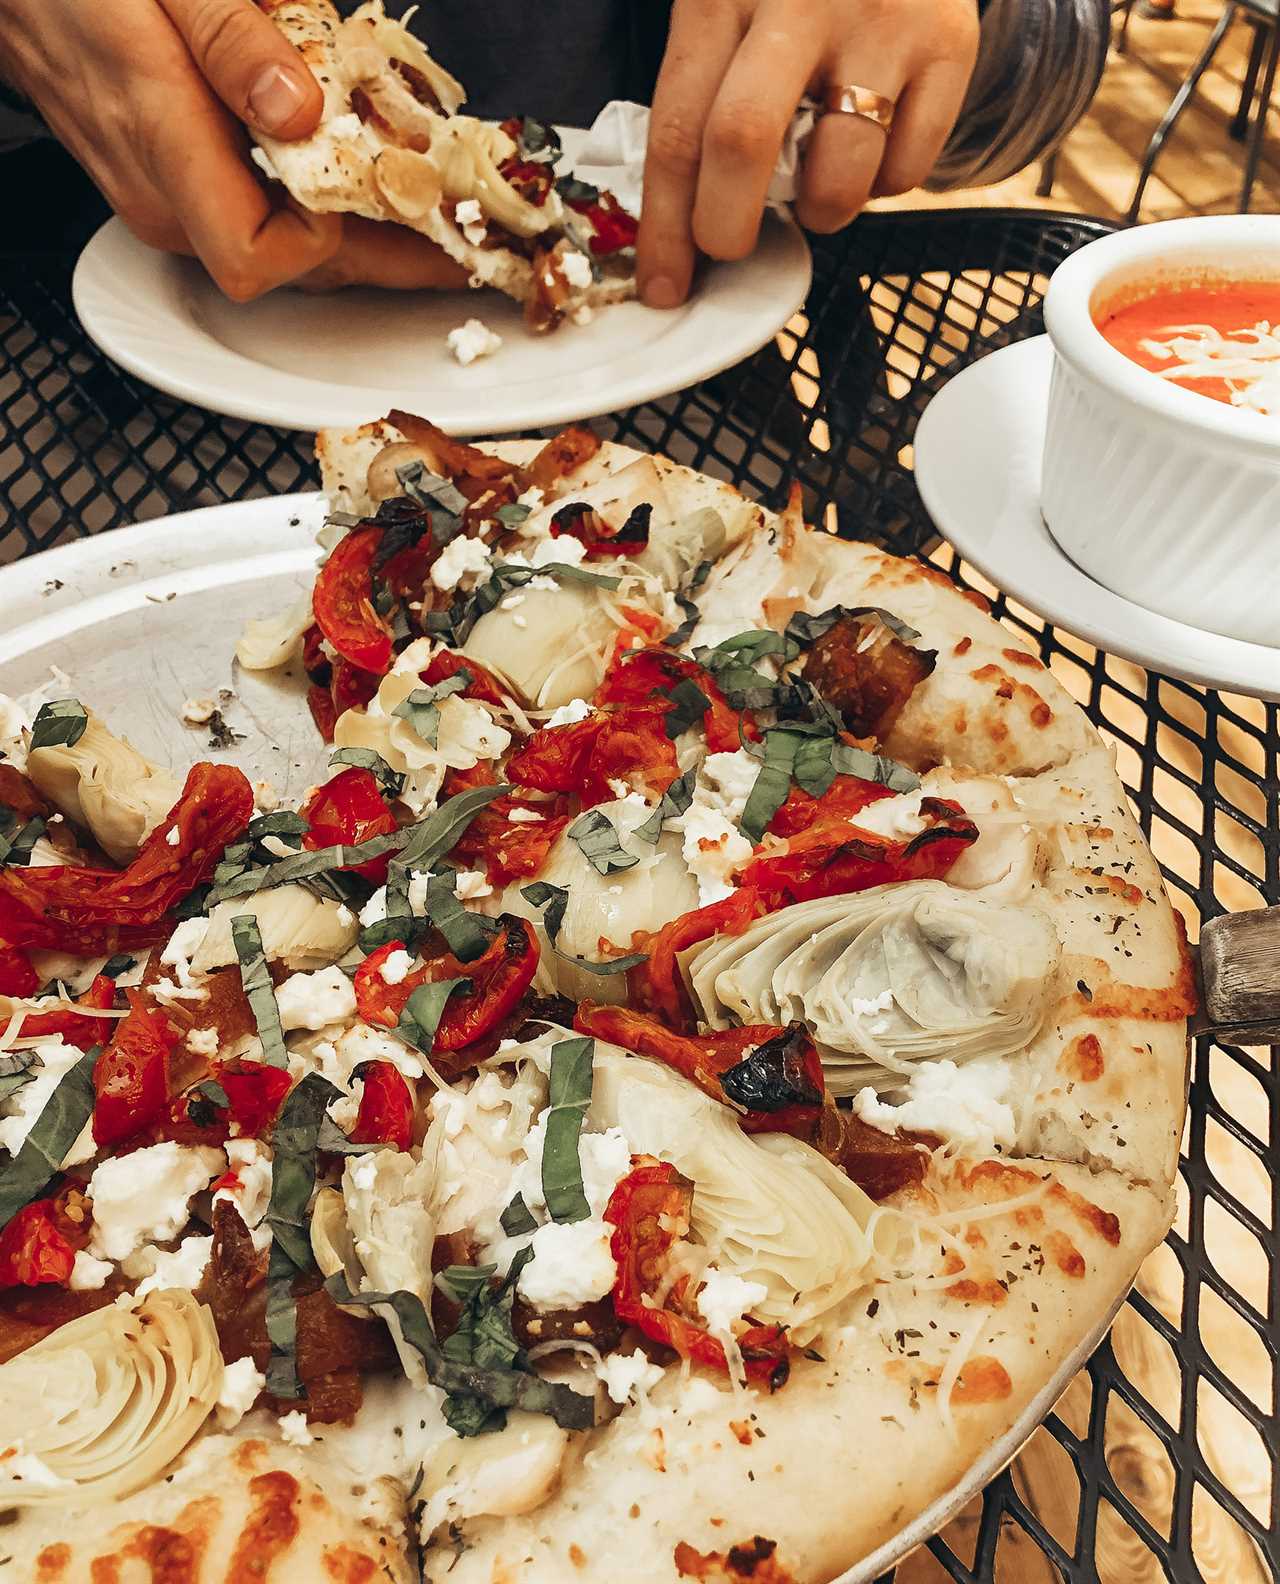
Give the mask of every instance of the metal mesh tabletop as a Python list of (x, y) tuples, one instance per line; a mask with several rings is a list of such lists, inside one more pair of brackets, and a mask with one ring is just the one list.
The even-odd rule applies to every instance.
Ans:
[[(598, 422), (601, 433), (665, 451), (776, 503), (791, 477), (803, 483), (807, 518), (925, 556), (991, 595), (1116, 746), (1121, 770), (1193, 939), (1202, 918), (1280, 898), (1280, 728), (1275, 707), (1163, 678), (1103, 655), (1001, 598), (939, 542), (911, 480), (911, 438), (922, 407), (950, 373), (987, 351), (1038, 331), (1046, 274), (1069, 252), (1107, 228), (1099, 222), (1029, 212), (963, 211), (871, 216), (816, 248), (814, 290), (804, 313), (772, 347), (708, 384)], [(1280, 1499), (1276, 1479), (1277, 1173), (1268, 1148), (1280, 1120), (1280, 1089), (1267, 1054), (1200, 1043), (1195, 1050), (1175, 1230), (1148, 1263), (1115, 1329), (1014, 1467), (989, 1486), (982, 1502), (898, 1571), (898, 1584), (927, 1579), (1037, 1581), (1231, 1578), (1238, 1584), (1280, 1576)], [(168, 400), (119, 372), (84, 339), (68, 303), (69, 269), (82, 224), (66, 226), (47, 251), (0, 249), (0, 562), (146, 517), (315, 484), (308, 437), (235, 422)]]

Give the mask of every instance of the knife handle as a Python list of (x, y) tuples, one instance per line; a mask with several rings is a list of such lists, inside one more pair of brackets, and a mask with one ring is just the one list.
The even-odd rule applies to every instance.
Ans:
[(1202, 1007), (1192, 1026), (1195, 1033), (1210, 1033), (1223, 1042), (1241, 1045), (1280, 1045), (1280, 905), (1218, 916), (1202, 926), (1199, 942)]

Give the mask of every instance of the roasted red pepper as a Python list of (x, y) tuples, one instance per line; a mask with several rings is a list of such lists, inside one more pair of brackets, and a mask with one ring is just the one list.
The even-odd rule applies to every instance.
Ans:
[[(243, 774), (233, 766), (204, 763), (192, 767), (176, 807), (141, 847), (135, 860), (121, 872), (67, 866), (28, 868), (7, 867), (0, 871), (0, 945), (24, 947), (45, 947), (85, 956), (153, 943), (168, 936), (167, 912), (195, 888), (209, 879), (227, 844), (242, 835), (253, 813), (253, 791)], [(172, 846), (167, 837), (176, 830), (178, 840)]]
[[(531, 878), (541, 870), (550, 849), (572, 817), (564, 811), (566, 800), (535, 802), (527, 798), (503, 796), (478, 811), (451, 851), (452, 859), (483, 867), (490, 883), (498, 890), (517, 878)], [(490, 763), (482, 761), (468, 771), (449, 771), (443, 790), (446, 798), (478, 786), (495, 784), (496, 777)], [(533, 820), (522, 816), (537, 815)]]
[(397, 984), (388, 984), (381, 975), (382, 965), (394, 951), (404, 951), (403, 943), (392, 941), (367, 958), (356, 972), (354, 985), (359, 1013), (365, 1022), (394, 1029), (411, 995), (425, 984), (461, 977), (470, 981), (470, 989), (457, 992), (447, 1002), (434, 1038), (434, 1050), (455, 1052), (480, 1040), (512, 1013), (532, 981), (540, 953), (534, 927), (526, 920), (504, 915), (497, 935), (481, 957), (465, 964), (448, 952), (432, 959)]
[(227, 1095), (231, 1119), (238, 1124), (241, 1136), (256, 1137), (263, 1135), (274, 1122), (292, 1083), (288, 1070), (252, 1061), (241, 1060), (219, 1068), (216, 1077)]
[(943, 876), (977, 838), (978, 830), (956, 803), (928, 797), (921, 802), (921, 813), (934, 822), (910, 840), (896, 840), (861, 831), (853, 820), (819, 821), (787, 842), (787, 851), (755, 859), (740, 872), (741, 884), (756, 887), (771, 909), (811, 898), (857, 892), (885, 884)]
[(317, 729), (323, 741), (332, 744), (338, 713), (334, 705), (329, 687), (313, 683), (307, 690), (307, 704)]
[(740, 746), (740, 727), (747, 737), (754, 739), (760, 736), (755, 726), (730, 707), (710, 673), (694, 660), (657, 645), (644, 648), (624, 650), (616, 655), (595, 696), (596, 704), (659, 704), (666, 710), (674, 706), (653, 695), (667, 693), (682, 680), (692, 681), (709, 701), (702, 723), (709, 752), (735, 752)]
[[(614, 1229), (610, 1248), (618, 1269), (612, 1298), (619, 1319), (694, 1361), (727, 1373), (729, 1368), (723, 1345), (701, 1326), (668, 1306), (682, 1299), (689, 1283), (684, 1277), (671, 1288), (664, 1307), (654, 1306), (653, 1295), (664, 1283), (672, 1245), (688, 1229), (694, 1188), (671, 1164), (644, 1157), (617, 1185), (603, 1214)], [(780, 1326), (753, 1326), (736, 1338), (748, 1379), (766, 1382), (773, 1391), (785, 1384), (790, 1372), (786, 1331)]]
[(390, 665), (393, 649), (389, 629), (373, 608), (372, 568), (384, 534), (382, 528), (371, 526), (353, 529), (339, 542), (317, 575), (313, 596), (313, 612), (325, 638), (337, 653), (362, 670), (382, 676)]
[[(812, 1135), (825, 1105), (825, 1086), (821, 1059), (812, 1041), (798, 1025), (787, 1031), (775, 1025), (749, 1025), (692, 1036), (676, 1034), (657, 1018), (625, 1007), (584, 1002), (577, 1009), (574, 1028), (664, 1063), (714, 1099), (736, 1106), (742, 1127), (751, 1132), (789, 1132), (806, 1139)], [(725, 1087), (726, 1075), (738, 1069), (752, 1057), (749, 1093), (758, 1098), (756, 1108), (741, 1109), (747, 1103), (736, 1084)]]
[(356, 1122), (350, 1134), (351, 1140), (356, 1143), (386, 1143), (401, 1151), (408, 1150), (412, 1141), (412, 1130), (414, 1111), (414, 1096), (405, 1078), (391, 1062), (379, 1060), (367, 1063), (359, 1071), (363, 1086)]
[(76, 1249), (56, 1224), (56, 1201), (51, 1197), (28, 1204), (14, 1216), (0, 1233), (0, 1288), (49, 1284), (64, 1285), (69, 1280), (74, 1264)]
[(773, 816), (768, 827), (770, 833), (786, 839), (795, 836), (821, 821), (848, 820), (855, 822), (857, 813), (874, 802), (894, 795), (891, 789), (881, 784), (849, 775), (837, 775), (826, 792), (819, 797), (815, 797), (796, 785), (792, 786), (786, 799)]
[(737, 935), (745, 931), (761, 911), (759, 894), (752, 888), (739, 886), (729, 897), (677, 917), (636, 947), (648, 951), (648, 962), (632, 971), (638, 998), (654, 1009), (673, 1027), (686, 1026), (691, 1019), (676, 956), (689, 947), (720, 934)]
[(0, 948), (0, 994), (16, 998), (31, 997), (39, 987), (39, 977), (26, 954), (18, 949)]
[[(343, 770), (317, 789), (301, 811), (310, 828), (303, 838), (304, 849), (314, 851), (337, 845), (354, 845), (397, 830), (397, 821), (382, 795), (377, 779), (370, 770), (354, 766)], [(343, 866), (379, 885), (386, 881), (389, 854), (358, 865)]]
[(422, 676), (423, 681), (430, 685), (437, 684), (465, 670), (470, 678), (464, 690), (464, 696), (499, 707), (503, 707), (503, 694), (497, 679), (484, 667), (467, 657), (442, 648), (434, 654)]
[(590, 251), (597, 257), (607, 257), (623, 249), (635, 246), (638, 233), (638, 220), (623, 208), (612, 192), (600, 191), (594, 200), (568, 200), (568, 206), (589, 220), (594, 233), (589, 240)]
[(93, 1078), (96, 1097), (93, 1116), (93, 1136), (98, 1145), (112, 1145), (135, 1136), (166, 1114), (169, 1102), (169, 1065), (178, 1040), (178, 1032), (159, 1012), (148, 1007), (141, 996), (133, 994), (129, 1015), (118, 1023), (114, 1036), (95, 1064)]
[[(115, 1020), (77, 1014), (71, 1004), (52, 1001), (55, 1010), (35, 1014), (24, 1019), (21, 1032), (24, 1038), (31, 1036), (48, 1037), (60, 1035), (65, 1042), (86, 1051), (96, 1044), (106, 1045), (116, 1031)], [(100, 974), (77, 1000), (73, 1005), (107, 1011), (115, 1005), (115, 981)]]

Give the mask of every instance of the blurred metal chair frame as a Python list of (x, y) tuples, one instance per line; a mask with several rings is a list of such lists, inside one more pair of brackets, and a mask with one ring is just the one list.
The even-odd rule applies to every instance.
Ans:
[(1280, 0), (1227, 0), (1202, 52), (1180, 85), (1150, 141), (1126, 218), (1132, 224), (1138, 219), (1143, 193), (1161, 152), (1233, 22), (1241, 15), (1255, 29), (1238, 108), (1230, 126), (1230, 135), (1239, 141), (1249, 137), (1238, 210), (1248, 212), (1262, 147), (1280, 53)]
[[(1120, 16), (1120, 24), (1113, 41), (1115, 48), (1120, 55), (1127, 51), (1129, 24), (1136, 0), (1114, 0), (1112, 7), (1112, 16)], [(1056, 178), (1057, 162), (1061, 144), (1058, 144), (1043, 160), (1036, 192), (1037, 197), (1046, 197), (1050, 195)]]

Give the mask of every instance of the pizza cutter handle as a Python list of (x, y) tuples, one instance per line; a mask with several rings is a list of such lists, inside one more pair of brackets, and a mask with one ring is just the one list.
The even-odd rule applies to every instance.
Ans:
[(1280, 905), (1215, 917), (1202, 927), (1199, 946), (1201, 1009), (1192, 1023), (1193, 1033), (1209, 1033), (1223, 1042), (1240, 1045), (1280, 1045)]

